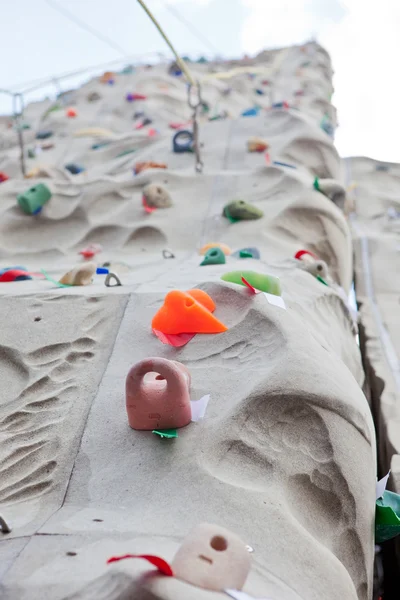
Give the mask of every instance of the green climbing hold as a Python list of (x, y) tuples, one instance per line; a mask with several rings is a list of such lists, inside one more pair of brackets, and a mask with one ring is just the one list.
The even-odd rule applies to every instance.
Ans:
[(314, 181), (313, 186), (317, 191), (320, 191), (319, 185), (319, 181), (318, 177), (315, 177)]
[(220, 264), (226, 264), (226, 258), (224, 253), (221, 248), (215, 247), (211, 247), (213, 248), (209, 248), (205, 254), (203, 261), (200, 264), (200, 266)]
[(165, 438), (170, 439), (179, 437), (176, 429), (166, 429), (164, 430), (153, 430), (152, 433), (157, 435), (161, 437), (161, 438)]
[(263, 217), (264, 212), (252, 205), (248, 203), (243, 200), (237, 200), (225, 205), (223, 211), (223, 215), (227, 218), (233, 223), (240, 220), (253, 220), (258, 219)]
[(375, 526), (375, 543), (379, 544), (400, 534), (400, 495), (389, 491), (385, 491), (382, 497), (376, 501)]
[(242, 280), (242, 277), (246, 279), (250, 285), (257, 289), (267, 293), (279, 296), (281, 295), (281, 287), (279, 278), (275, 277), (275, 276), (258, 273), (254, 271), (231, 271), (221, 276), (221, 279), (225, 281), (245, 286)]
[(17, 201), (21, 209), (27, 214), (34, 215), (41, 211), (42, 207), (49, 201), (52, 195), (50, 190), (45, 184), (39, 183), (29, 189), (25, 192), (17, 196)]

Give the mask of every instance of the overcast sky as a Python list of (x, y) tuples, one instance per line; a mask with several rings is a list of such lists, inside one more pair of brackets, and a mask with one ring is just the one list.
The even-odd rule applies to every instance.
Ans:
[[(400, 113), (397, 105), (399, 72), (397, 59), (400, 55), (400, 0), (263, 0), (147, 0), (149, 5), (181, 53), (193, 56), (219, 54), (224, 57), (240, 56), (244, 53), (254, 54), (265, 48), (305, 42), (314, 36), (330, 52), (335, 72), (334, 83), (336, 91), (333, 100), (338, 110), (339, 126), (336, 135), (336, 144), (342, 156), (364, 155), (383, 160), (400, 162)], [(1, 14), (0, 65), (0, 87), (7, 88), (23, 83), (118, 59), (124, 54), (135, 56), (158, 51), (170, 57), (168, 48), (136, 0), (13, 0), (3, 3)], [(63, 7), (113, 41), (120, 49), (113, 48), (81, 29), (52, 7), (51, 2)], [(212, 47), (198, 39), (166, 8), (167, 4), (176, 9), (185, 20), (192, 23), (205, 37)], [(0, 93), (0, 113), (9, 111), (10, 100)], [(62, 84), (69, 88), (72, 80)]]

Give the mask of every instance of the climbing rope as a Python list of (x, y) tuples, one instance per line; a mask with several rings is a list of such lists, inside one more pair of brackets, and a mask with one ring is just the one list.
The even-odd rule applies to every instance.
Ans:
[(193, 148), (196, 160), (195, 166), (196, 172), (201, 173), (203, 168), (203, 163), (201, 159), (199, 139), (198, 116), (198, 110), (202, 103), (201, 96), (200, 83), (194, 79), (187, 66), (177, 52), (169, 39), (154, 16), (143, 1), (144, 0), (137, 0), (154, 24), (176, 58), (176, 62), (188, 81), (188, 105), (193, 111), (192, 119), (193, 123)]

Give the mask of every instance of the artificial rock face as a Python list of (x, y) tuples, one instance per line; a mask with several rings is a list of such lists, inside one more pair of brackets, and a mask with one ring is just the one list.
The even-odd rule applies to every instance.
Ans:
[[(222, 586), (234, 586), (251, 597), (278, 600), (371, 600), (376, 469), (374, 424), (363, 389), (364, 375), (353, 323), (346, 301), (353, 275), (351, 234), (340, 208), (312, 187), (315, 177), (339, 182), (340, 162), (332, 141), (319, 126), (327, 109), (334, 124), (330, 60), (316, 43), (301, 48), (263, 53), (254, 59), (257, 67), (268, 67), (270, 85), (262, 83), (266, 74), (235, 72), (230, 96), (221, 96), (222, 81), (210, 77), (201, 92), (211, 107), (218, 97), (220, 108), (238, 119), (200, 122), (204, 173), (194, 173), (193, 155), (171, 153), (170, 119), (186, 123), (190, 118), (185, 81), (166, 73), (165, 64), (119, 76), (112, 86), (95, 80), (76, 93), (84, 134), (93, 137), (93, 126), (109, 127), (108, 145), (73, 139), (85, 175), (61, 180), (50, 172), (49, 185), (56, 191), (41, 214), (27, 215), (15, 206), (17, 195), (26, 188), (15, 147), (15, 131), (9, 134), (11, 150), (0, 148), (1, 168), (9, 174), (0, 205), (0, 251), (10, 265), (31, 263), (62, 277), (79, 249), (90, 243), (102, 244), (102, 259), (121, 276), (122, 285), (108, 288), (100, 274), (91, 285), (64, 289), (38, 278), (1, 285), (0, 310), (3, 318), (0, 359), (0, 511), (13, 531), (0, 534), (0, 597), (12, 600), (128, 600), (220, 600)], [(151, 432), (131, 429), (126, 417), (124, 382), (132, 365), (150, 357), (178, 359), (191, 374), (190, 402), (210, 396), (204, 419), (186, 424), (176, 439), (159, 438)], [(219, 334), (198, 333), (179, 349), (163, 343), (152, 331), (152, 321), (171, 292), (180, 319), (199, 306), (187, 291), (195, 288), (210, 297)], [(144, 130), (132, 130), (132, 105), (124, 100), (127, 89), (147, 94), (146, 111), (160, 130), (156, 140)], [(55, 120), (48, 123), (56, 132), (49, 160), (62, 165), (70, 159), (72, 119)], [(153, 187), (167, 187), (174, 201), (167, 209), (147, 212), (133, 200), (150, 180)], [(302, 271), (292, 258), (304, 246), (327, 263), (330, 275), (327, 286)], [(220, 213), (235, 198), (249, 199), (264, 216), (233, 225)], [(176, 577), (162, 576), (143, 560), (106, 564), (111, 555), (158, 555), (176, 567)], [(269, 109), (268, 94), (255, 98), (254, 89), (273, 90), (275, 100), (298, 108), (264, 110), (261, 117), (238, 117), (252, 97)], [(271, 158), (297, 168), (267, 165), (263, 156), (247, 152), (246, 140), (260, 134), (268, 141)], [(207, 251), (209, 243), (223, 244), (226, 263), (200, 267), (199, 249)], [(276, 285), (256, 293), (240, 283), (248, 271)], [(26, 106), (26, 118), (37, 124), (48, 103)], [(214, 523), (212, 531), (187, 544), (200, 523)], [(132, 157), (115, 158), (128, 150), (135, 150), (135, 164), (147, 169), (132, 177)], [(237, 250), (257, 248), (259, 258), (241, 257)], [(90, 91), (100, 93), (95, 109), (85, 99)], [(231, 541), (219, 528), (230, 531), (243, 542)], [(162, 251), (169, 247), (176, 259), (164, 260)], [(208, 67), (192, 65), (200, 79)], [(206, 586), (203, 576), (207, 568), (213, 588)], [(165, 330), (165, 336), (179, 336), (179, 330)], [(242, 544), (255, 549), (249, 558)], [(233, 272), (231, 282), (220, 277)]]

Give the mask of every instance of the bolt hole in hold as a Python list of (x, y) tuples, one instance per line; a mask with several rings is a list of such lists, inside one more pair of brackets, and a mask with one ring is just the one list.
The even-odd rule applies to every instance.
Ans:
[(35, 316), (34, 321), (37, 322), (41, 321), (41, 317), (36, 317)]
[(320, 265), (317, 265), (317, 269), (318, 271), (322, 271), (323, 268), (322, 265), (318, 264)]
[(210, 541), (210, 545), (214, 550), (219, 551), (224, 551), (227, 549), (228, 545), (227, 541), (224, 537), (220, 536), (214, 536)]
[(166, 378), (161, 375), (157, 375), (156, 378), (156, 380), (166, 380), (164, 379)]
[(214, 257), (218, 255), (218, 254), (217, 250), (212, 250), (210, 254), (210, 256), (213, 256)]
[(103, 522), (103, 519), (99, 519), (97, 518), (92, 520), (95, 522)]
[(77, 554), (78, 553), (71, 551), (66, 552), (66, 555), (69, 556), (76, 556)]

